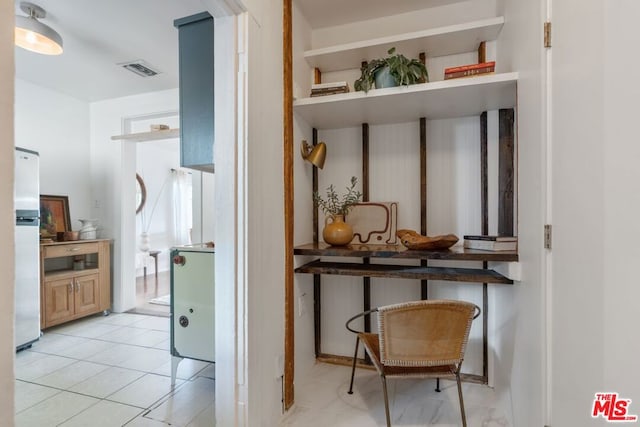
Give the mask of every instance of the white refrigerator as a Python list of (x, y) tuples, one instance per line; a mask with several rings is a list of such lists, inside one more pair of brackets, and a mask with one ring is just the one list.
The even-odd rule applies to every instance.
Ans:
[(15, 342), (16, 351), (27, 348), (40, 337), (40, 290), (39, 235), (39, 156), (37, 152), (16, 147), (15, 152), (14, 198), (16, 219), (15, 234)]

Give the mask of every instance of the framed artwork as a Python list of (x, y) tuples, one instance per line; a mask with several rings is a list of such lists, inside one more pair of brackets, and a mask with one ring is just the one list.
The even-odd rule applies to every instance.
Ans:
[(58, 232), (71, 231), (71, 226), (68, 196), (44, 195), (40, 195), (40, 231), (41, 237), (50, 238), (55, 238)]

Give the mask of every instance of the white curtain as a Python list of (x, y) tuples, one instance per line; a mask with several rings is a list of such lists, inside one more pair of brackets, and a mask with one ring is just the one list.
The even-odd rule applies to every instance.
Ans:
[(191, 244), (190, 234), (191, 222), (191, 194), (190, 176), (188, 173), (178, 170), (174, 170), (173, 173), (172, 191), (173, 195), (173, 244), (176, 246)]

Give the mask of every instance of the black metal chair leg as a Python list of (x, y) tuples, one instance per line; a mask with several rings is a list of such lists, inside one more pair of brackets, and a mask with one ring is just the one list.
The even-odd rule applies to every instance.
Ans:
[(441, 392), (440, 385), (440, 379), (438, 378), (436, 378), (436, 386), (435, 391), (437, 392)]
[(383, 390), (385, 407), (385, 411), (387, 427), (391, 427), (390, 416), (390, 411), (389, 407), (388, 396), (386, 378), (384, 375), (381, 375), (381, 378), (383, 386)]
[(467, 427), (463, 398), (462, 390), (461, 385), (461, 381), (459, 373), (456, 373), (456, 378), (458, 390), (461, 414), (463, 427)]
[(356, 364), (357, 356), (359, 345), (359, 336), (357, 336), (356, 339), (355, 351), (354, 354), (352, 366), (352, 370), (349, 389), (348, 394), (353, 394), (353, 389), (352, 391), (354, 381), (354, 377)]

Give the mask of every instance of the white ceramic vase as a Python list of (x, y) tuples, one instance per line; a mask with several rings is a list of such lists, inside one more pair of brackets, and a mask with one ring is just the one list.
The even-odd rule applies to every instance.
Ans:
[(141, 232), (140, 237), (140, 242), (139, 247), (140, 251), (144, 252), (148, 252), (150, 250), (150, 246), (149, 237), (147, 232)]

